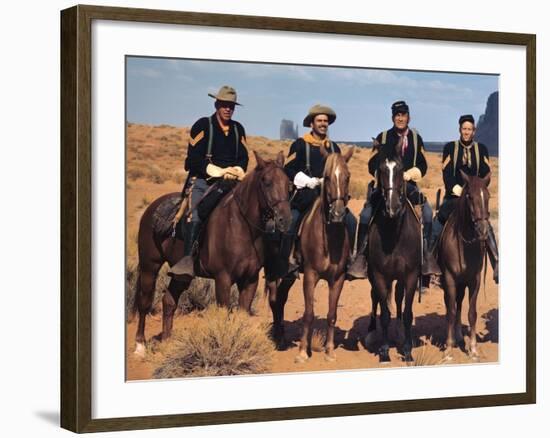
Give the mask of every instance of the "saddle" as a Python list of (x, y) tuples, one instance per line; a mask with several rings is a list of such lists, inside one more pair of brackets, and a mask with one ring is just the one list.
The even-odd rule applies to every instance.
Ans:
[(209, 216), (214, 209), (229, 192), (236, 186), (237, 182), (234, 180), (223, 180), (223, 179), (216, 182), (208, 188), (208, 189), (197, 204), (197, 210), (199, 217), (203, 223), (207, 222)]
[(160, 203), (154, 212), (152, 218), (152, 222), (153, 232), (160, 237), (166, 237), (172, 234), (174, 228), (173, 223), (182, 205), (183, 197), (169, 197)]

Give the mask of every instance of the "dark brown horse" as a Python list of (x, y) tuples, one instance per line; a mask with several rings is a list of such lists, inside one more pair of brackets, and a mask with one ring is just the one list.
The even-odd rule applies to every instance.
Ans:
[[(366, 343), (370, 344), (375, 333), (378, 303), (381, 307), (382, 343), (378, 351), (381, 363), (390, 361), (388, 331), (391, 317), (389, 306), (394, 281), (396, 281), (395, 294), (398, 320), (403, 319), (405, 334), (403, 349), (403, 356), (406, 361), (412, 361), (412, 341), (413, 301), (421, 265), (421, 226), (412, 206), (406, 198), (406, 184), (403, 177), (404, 167), (397, 149), (382, 149), (379, 153), (379, 166), (377, 170), (378, 187), (381, 198), (368, 232), (368, 275), (371, 285), (372, 311)], [(402, 308), (403, 297), (405, 301), (404, 312)]]
[[(255, 152), (257, 165), (221, 202), (211, 213), (200, 240), (198, 261), (195, 266), (199, 276), (214, 279), (217, 305), (228, 306), (231, 286), (237, 284), (239, 291), (239, 307), (249, 311), (257, 286), (259, 272), (264, 263), (263, 235), (267, 221), (273, 223), (279, 231), (286, 232), (290, 224), (289, 189), (290, 183), (283, 169), (284, 157), (281, 151), (275, 161), (265, 161)], [(143, 354), (145, 339), (144, 335), (146, 315), (150, 312), (154, 296), (156, 279), (161, 266), (166, 262), (171, 266), (179, 260), (183, 253), (183, 243), (172, 237), (158, 237), (153, 230), (153, 215), (157, 207), (168, 198), (180, 196), (178, 192), (158, 198), (148, 207), (141, 218), (138, 237), (139, 273), (135, 302), (139, 315), (139, 319), (136, 337), (136, 353)], [(172, 279), (163, 298), (163, 321), (162, 332), (157, 337), (162, 341), (171, 335), (174, 314), (181, 294), (189, 287), (190, 281), (179, 281)]]
[[(305, 362), (308, 358), (308, 351), (311, 338), (311, 328), (314, 317), (314, 295), (315, 287), (320, 279), (327, 280), (329, 287), (329, 308), (326, 321), (328, 326), (325, 349), (326, 360), (335, 360), (334, 345), (334, 334), (337, 315), (337, 306), (345, 278), (345, 270), (351, 244), (344, 222), (348, 197), (350, 174), (347, 164), (353, 154), (353, 149), (349, 149), (345, 154), (334, 153), (328, 154), (322, 147), (321, 149), (325, 162), (321, 192), (320, 196), (305, 217), (301, 229), (300, 247), (303, 262), (305, 310), (303, 317), (303, 331), (296, 362)], [(270, 293), (270, 302), (273, 313), (275, 337), (277, 341), (284, 343), (283, 321), (284, 309), (289, 290), (295, 280), (294, 276), (283, 278), (278, 287), (268, 286)]]
[(489, 192), (487, 188), (490, 181), (490, 173), (484, 177), (470, 176), (460, 170), (462, 178), (465, 183), (462, 193), (457, 202), (455, 210), (451, 213), (440, 238), (438, 249), (438, 262), (442, 271), (442, 285), (444, 290), (447, 313), (447, 327), (446, 358), (450, 360), (452, 349), (458, 341), (463, 342), (461, 313), (466, 286), (469, 292), (469, 306), (468, 317), (469, 323), (470, 355), (473, 360), (478, 360), (476, 332), (477, 310), (477, 299), (481, 281), (481, 272), (483, 267), (486, 250), (485, 245), (489, 230)]

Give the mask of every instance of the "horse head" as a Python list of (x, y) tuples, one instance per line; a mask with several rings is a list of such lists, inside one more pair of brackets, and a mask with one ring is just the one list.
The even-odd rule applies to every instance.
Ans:
[(490, 181), (491, 174), (490, 172), (482, 178), (469, 175), (460, 169), (461, 176), (465, 184), (459, 202), (464, 211), (466, 205), (470, 214), (471, 221), (475, 229), (476, 237), (480, 240), (487, 240), (489, 229), (489, 202), (490, 194), (488, 188)]
[(385, 215), (391, 219), (398, 217), (402, 212), (405, 205), (405, 197), (406, 184), (403, 177), (404, 169), (401, 157), (396, 148), (389, 147), (382, 147), (379, 157), (379, 162), (377, 171), (378, 185), (381, 191), (384, 201), (385, 206), (384, 211)]
[(263, 221), (267, 232), (273, 232), (277, 230), (285, 233), (289, 230), (291, 222), (291, 214), (290, 210), (289, 197), (291, 186), (290, 182), (284, 170), (284, 154), (280, 151), (275, 160), (265, 160), (254, 150), (257, 163), (254, 173), (256, 177), (256, 183), (260, 194), (259, 198)]
[(338, 153), (331, 153), (330, 155), (322, 145), (320, 150), (325, 162), (323, 176), (322, 199), (328, 206), (328, 221), (334, 223), (342, 223), (344, 218), (349, 197), (349, 189), (350, 173), (347, 164), (351, 158), (354, 152), (354, 148), (349, 148), (344, 154)]

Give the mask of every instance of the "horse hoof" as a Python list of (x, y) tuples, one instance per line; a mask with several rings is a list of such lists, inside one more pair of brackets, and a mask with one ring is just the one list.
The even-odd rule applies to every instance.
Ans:
[(306, 352), (300, 352), (295, 358), (294, 360), (296, 364), (305, 363), (308, 359), (308, 357)]
[(389, 355), (389, 351), (384, 349), (385, 350), (380, 350), (379, 353), (380, 363), (385, 364), (389, 363), (391, 360)]
[(479, 362), (480, 358), (479, 354), (478, 354), (477, 350), (473, 349), (475, 350), (471, 350), (469, 355), (471, 360), (471, 361), (475, 362)]
[(444, 357), (444, 361), (445, 361), (449, 362), (453, 360), (452, 351), (452, 349), (448, 348), (445, 350)]
[(325, 361), (330, 362), (335, 362), (336, 360), (336, 356), (334, 352), (328, 352), (324, 354)]
[(374, 331), (372, 331), (368, 333), (364, 340), (365, 344), (365, 345), (367, 348), (371, 348), (374, 344), (376, 340), (376, 332)]
[(146, 356), (145, 355), (146, 349), (144, 344), (139, 342), (136, 342), (136, 348), (134, 352), (134, 354), (138, 357), (142, 358)]

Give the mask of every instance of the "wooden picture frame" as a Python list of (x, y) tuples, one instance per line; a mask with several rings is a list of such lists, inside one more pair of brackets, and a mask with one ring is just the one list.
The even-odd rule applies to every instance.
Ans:
[[(87, 6), (76, 6), (61, 12), (61, 288), (61, 426), (75, 432), (90, 432), (294, 419), (478, 407), (535, 403), (536, 399), (536, 249), (535, 234), (536, 202), (536, 116), (535, 35), (493, 32), (293, 19), (282, 18)], [(293, 407), (117, 418), (92, 418), (92, 258), (91, 254), (92, 242), (92, 97), (91, 82), (92, 60), (92, 24), (94, 20), (204, 26), (376, 37), (398, 38), (520, 46), (526, 49), (526, 165), (526, 304), (526, 392), (473, 396)]]

